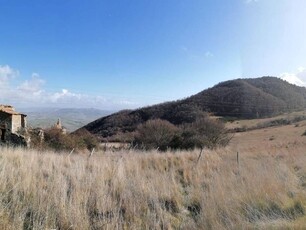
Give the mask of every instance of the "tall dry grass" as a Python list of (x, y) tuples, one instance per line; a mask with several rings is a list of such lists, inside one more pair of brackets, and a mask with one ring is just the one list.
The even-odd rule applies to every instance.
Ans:
[(288, 149), (283, 149), (280, 153), (240, 154), (240, 164), (238, 169), (235, 152), (230, 149), (207, 151), (196, 166), (197, 152), (151, 153), (134, 152), (108, 153), (96, 153), (92, 158), (82, 155), (57, 154), (50, 152), (38, 152), (31, 150), (1, 148), (0, 153), (0, 229), (305, 229), (306, 225), (305, 209), (306, 201), (306, 157), (304, 149), (297, 149), (293, 155)]

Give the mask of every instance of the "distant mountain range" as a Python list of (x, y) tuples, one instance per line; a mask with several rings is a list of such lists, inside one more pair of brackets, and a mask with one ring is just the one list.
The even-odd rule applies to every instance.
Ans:
[(135, 130), (138, 125), (150, 119), (156, 119), (158, 118), (166, 120), (176, 125), (193, 122), (202, 112), (207, 112), (217, 116), (233, 117), (238, 118), (259, 118), (272, 116), (287, 112), (299, 110), (306, 108), (306, 88), (297, 86), (275, 77), (261, 77), (263, 78), (245, 79), (240, 79), (232, 80), (220, 83), (195, 95), (182, 100), (174, 101), (133, 110), (124, 110), (108, 116), (103, 117), (92, 122), (83, 127), (90, 132), (100, 137), (110, 137), (117, 134), (131, 132)]
[(86, 109), (80, 108), (22, 108), (18, 110), (27, 115), (28, 126), (44, 128), (48, 128), (55, 124), (60, 117), (62, 124), (67, 130), (71, 132), (85, 125), (90, 122), (99, 118), (113, 113), (113, 111), (102, 110), (90, 108)]

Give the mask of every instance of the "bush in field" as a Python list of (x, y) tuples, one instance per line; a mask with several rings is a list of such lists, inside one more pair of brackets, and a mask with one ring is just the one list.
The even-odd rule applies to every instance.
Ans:
[(72, 134), (65, 134), (60, 130), (52, 128), (52, 129), (45, 130), (44, 137), (44, 146), (48, 147), (48, 148), (56, 150), (56, 151), (67, 150), (71, 151), (73, 149), (82, 150), (86, 149), (90, 150), (98, 146), (98, 141), (96, 137), (88, 132), (88, 131), (81, 130), (76, 133)]
[(179, 131), (179, 129), (174, 125), (169, 122), (164, 120), (157, 119), (155, 120), (150, 120), (143, 124), (138, 127), (137, 130), (134, 141), (134, 145), (145, 149), (158, 149), (162, 151), (165, 151), (169, 147), (171, 142)]
[(85, 148), (89, 150), (91, 150), (99, 145), (99, 141), (95, 136), (85, 129), (82, 129), (75, 132), (76, 133), (71, 134), (71, 137), (74, 141), (77, 147)]
[(150, 120), (142, 125), (138, 127), (134, 142), (134, 146), (137, 146), (146, 149), (158, 149), (163, 151), (169, 148), (174, 149), (190, 149), (201, 148), (199, 149), (208, 148), (212, 149), (221, 146), (226, 146), (229, 142), (231, 138), (226, 130), (225, 126), (222, 122), (217, 120), (213, 120), (206, 116), (196, 120), (196, 121), (190, 124), (186, 124), (180, 127), (177, 127), (167, 121), (158, 119), (156, 120)]
[(45, 130), (44, 138), (44, 142), (45, 146), (55, 150), (57, 151), (70, 149), (70, 150), (74, 148), (72, 139), (66, 135), (62, 133), (62, 130), (52, 128), (50, 129)]
[(216, 120), (211, 119), (208, 117), (203, 117), (190, 124), (185, 125), (182, 132), (181, 137), (181, 148), (185, 149), (189, 149), (200, 148), (200, 149), (207, 148), (213, 149), (220, 146), (226, 146), (229, 142), (231, 138), (227, 131), (223, 122)]

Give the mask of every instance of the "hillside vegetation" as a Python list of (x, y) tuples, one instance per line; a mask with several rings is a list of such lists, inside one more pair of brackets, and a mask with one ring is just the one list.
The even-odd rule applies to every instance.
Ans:
[(149, 120), (156, 119), (166, 120), (175, 125), (180, 125), (194, 122), (202, 115), (204, 111), (218, 116), (240, 118), (259, 118), (268, 117), (288, 112), (301, 110), (306, 108), (306, 88), (293, 85), (274, 77), (263, 77), (255, 79), (239, 79), (224, 82), (188, 98), (182, 100), (160, 104), (134, 110), (126, 110), (101, 118), (86, 125), (84, 128), (95, 135), (102, 137), (109, 137), (123, 133), (134, 132), (137, 126)]

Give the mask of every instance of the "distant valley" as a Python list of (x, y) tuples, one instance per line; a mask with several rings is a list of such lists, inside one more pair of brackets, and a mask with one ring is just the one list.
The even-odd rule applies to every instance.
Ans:
[(93, 121), (104, 116), (107, 116), (115, 111), (102, 110), (91, 108), (20, 108), (19, 111), (23, 113), (27, 114), (28, 126), (33, 127), (47, 128), (52, 126), (57, 122), (58, 118), (60, 118), (64, 127), (70, 132), (71, 132), (87, 124), (88, 123)]

